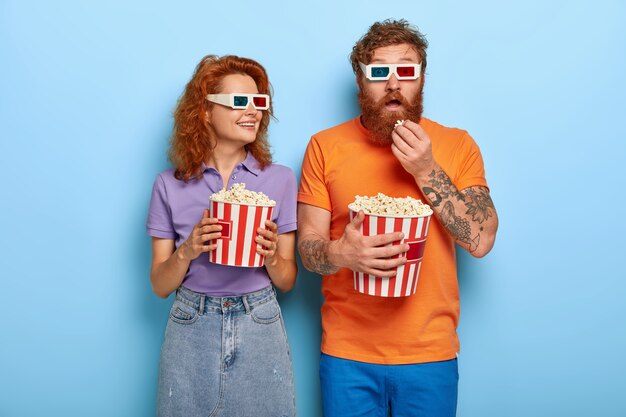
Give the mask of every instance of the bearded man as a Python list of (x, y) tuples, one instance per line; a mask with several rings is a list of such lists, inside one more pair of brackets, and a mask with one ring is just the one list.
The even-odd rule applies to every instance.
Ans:
[[(350, 58), (358, 86), (361, 116), (316, 134), (311, 139), (304, 157), (298, 201), (299, 240), (298, 246), (304, 267), (323, 276), (322, 337), (320, 368), (324, 416), (452, 416), (456, 414), (459, 342), (456, 331), (459, 317), (459, 294), (455, 257), (455, 242), (477, 258), (486, 255), (494, 244), (498, 220), (487, 186), (480, 149), (466, 131), (443, 126), (421, 116), (427, 42), (421, 33), (404, 20), (388, 20), (374, 23), (354, 47)], [(415, 293), (406, 297), (388, 298), (362, 294), (354, 289), (353, 271), (380, 277), (394, 277), (397, 267), (406, 264), (409, 245), (394, 243), (404, 238), (401, 232), (366, 237), (359, 231), (365, 215), (362, 211), (350, 221), (348, 205), (357, 195), (374, 196), (380, 192), (392, 197), (415, 197), (430, 205), (433, 211)]]

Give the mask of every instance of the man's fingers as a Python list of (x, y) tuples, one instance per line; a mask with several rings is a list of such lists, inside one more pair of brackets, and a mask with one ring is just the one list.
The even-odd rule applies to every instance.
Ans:
[(404, 257), (393, 257), (395, 258), (381, 259), (374, 259), (368, 262), (367, 265), (368, 268), (371, 268), (383, 270), (390, 270), (396, 268), (405, 264), (407, 259)]
[(373, 247), (385, 245), (404, 239), (404, 234), (401, 232), (392, 232), (394, 233), (378, 234), (380, 235), (368, 236), (364, 237), (367, 243), (367, 245)]
[(402, 126), (410, 131), (419, 139), (423, 141), (425, 140), (430, 141), (430, 139), (428, 135), (422, 127), (417, 123), (407, 120)]
[(363, 271), (366, 274), (368, 274), (380, 277), (388, 277), (395, 276), (397, 272), (396, 271), (395, 269), (388, 270), (378, 269), (368, 268)]
[(396, 145), (392, 143), (391, 148), (392, 153), (400, 163), (404, 165), (404, 163), (406, 163), (408, 156), (400, 151), (396, 146)]
[(388, 262), (386, 268), (394, 267), (403, 264), (403, 260), (405, 257), (400, 256), (408, 251), (408, 245), (401, 244), (403, 245), (393, 245), (382, 247), (368, 248), (363, 254), (362, 259), (367, 259), (361, 263), (372, 267), (376, 266), (379, 268), (384, 269), (380, 263), (381, 261)]
[(420, 141), (412, 131), (407, 128), (400, 126), (392, 131), (392, 139), (402, 152), (406, 154), (410, 153), (415, 148), (420, 146)]
[(361, 210), (360, 210), (355, 217), (351, 220), (350, 224), (355, 228), (358, 230), (362, 223), (363, 223), (365, 216), (364, 212)]
[(391, 136), (392, 136), (393, 143), (392, 144), (392, 148), (395, 147), (400, 152), (405, 155), (406, 155), (410, 154), (413, 150), (413, 149), (399, 134), (394, 131)]
[(370, 258), (375, 259), (381, 259), (393, 257), (397, 256), (408, 251), (409, 247), (407, 244), (400, 244), (398, 245), (392, 245), (381, 247), (370, 248), (369, 251)]

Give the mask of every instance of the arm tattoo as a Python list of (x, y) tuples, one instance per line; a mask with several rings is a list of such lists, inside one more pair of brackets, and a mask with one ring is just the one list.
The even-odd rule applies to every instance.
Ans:
[(471, 225), (467, 218), (456, 215), (452, 199), (464, 202), (468, 208), (469, 215), (469, 207), (464, 194), (459, 191), (450, 178), (442, 169), (432, 171), (429, 175), (430, 186), (424, 187), (423, 190), (424, 195), (430, 200), (433, 207), (439, 207), (443, 205), (440, 214), (440, 218), (444, 226), (455, 240), (467, 244), (470, 252), (474, 252), (478, 247), (480, 240), (480, 233), (473, 238), (471, 236)]
[[(423, 194), (431, 201), (432, 207), (437, 209), (442, 224), (456, 241), (467, 244), (470, 254), (477, 250), (480, 242), (480, 235), (483, 230), (483, 225), (490, 217), (495, 215), (495, 208), (486, 187), (479, 186), (469, 187), (460, 192), (443, 169), (435, 169), (429, 175), (429, 185), (422, 188)], [(465, 205), (466, 210), (461, 217), (455, 213), (454, 199)], [(478, 229), (477, 234), (471, 238), (473, 224)], [(463, 212), (462, 205), (457, 204), (457, 209)]]
[(469, 245), (469, 251), (474, 252), (478, 247), (480, 240), (480, 234), (478, 234), (473, 238), (471, 238), (471, 227), (468, 220), (456, 215), (454, 209), (452, 202), (447, 201), (444, 206), (440, 216), (443, 224), (450, 232), (455, 239), (461, 242), (463, 242)]
[(481, 224), (494, 214), (491, 210), (495, 211), (494, 205), (487, 190), (483, 187), (472, 187), (463, 191), (466, 197), (465, 204), (468, 209), (466, 213), (472, 216), (472, 220)]
[(305, 240), (300, 243), (299, 247), (301, 256), (304, 266), (312, 272), (316, 272), (322, 275), (329, 275), (337, 272), (338, 268), (330, 263), (328, 256), (328, 247), (330, 242), (326, 242), (321, 240)]
[(437, 207), (441, 205), (444, 199), (451, 197), (455, 197), (459, 201), (464, 201), (464, 196), (458, 190), (449, 177), (442, 169), (438, 170), (433, 170), (429, 175), (431, 187), (424, 187), (423, 191), (426, 197), (430, 199), (434, 207)]

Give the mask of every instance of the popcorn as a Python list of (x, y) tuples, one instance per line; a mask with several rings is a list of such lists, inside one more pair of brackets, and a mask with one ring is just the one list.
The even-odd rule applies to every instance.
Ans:
[(379, 193), (375, 196), (370, 197), (357, 195), (354, 202), (348, 205), (349, 209), (355, 212), (362, 210), (367, 214), (372, 215), (384, 216), (413, 217), (432, 215), (433, 211), (430, 207), (419, 200), (408, 196), (405, 198), (395, 198), (387, 196), (383, 193)]
[(260, 267), (264, 265), (265, 257), (256, 251), (258, 246), (255, 240), (258, 228), (267, 229), (266, 221), (273, 219), (273, 214), (276, 203), (263, 193), (246, 190), (244, 183), (235, 183), (229, 190), (223, 189), (211, 195), (209, 203), (209, 217), (217, 220), (217, 225), (221, 226), (221, 237), (210, 241), (217, 246), (214, 250), (209, 252), (208, 256), (210, 262), (217, 264), (242, 267)]
[(397, 120), (396, 124), (394, 125), (394, 129), (398, 127), (398, 126), (402, 126), (404, 124), (405, 120)]
[(360, 210), (364, 211), (365, 215), (359, 229), (363, 236), (375, 236), (395, 232), (402, 232), (405, 236), (395, 244), (408, 245), (408, 250), (400, 255), (406, 258), (406, 263), (396, 267), (394, 277), (380, 277), (363, 272), (353, 271), (354, 287), (359, 293), (382, 297), (403, 297), (415, 294), (418, 283), (419, 273), (426, 246), (426, 240), (433, 211), (429, 206), (416, 199), (410, 197), (402, 198), (393, 198), (379, 193), (375, 196), (355, 196), (355, 201), (349, 204), (350, 214), (350, 220), (354, 220)]
[(241, 204), (259, 206), (275, 206), (276, 202), (263, 193), (245, 189), (245, 183), (234, 183), (231, 188), (227, 190), (224, 188), (218, 192), (211, 195), (209, 200), (228, 203)]

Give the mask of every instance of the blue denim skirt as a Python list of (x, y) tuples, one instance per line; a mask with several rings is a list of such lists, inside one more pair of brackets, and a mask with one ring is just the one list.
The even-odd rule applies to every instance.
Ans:
[(241, 296), (212, 297), (197, 293), (182, 287), (177, 290), (176, 298), (171, 309), (161, 353), (157, 401), (157, 412), (159, 416), (240, 416), (265, 416), (290, 417), (295, 415), (295, 400), (291, 359), (282, 317), (273, 286)]

